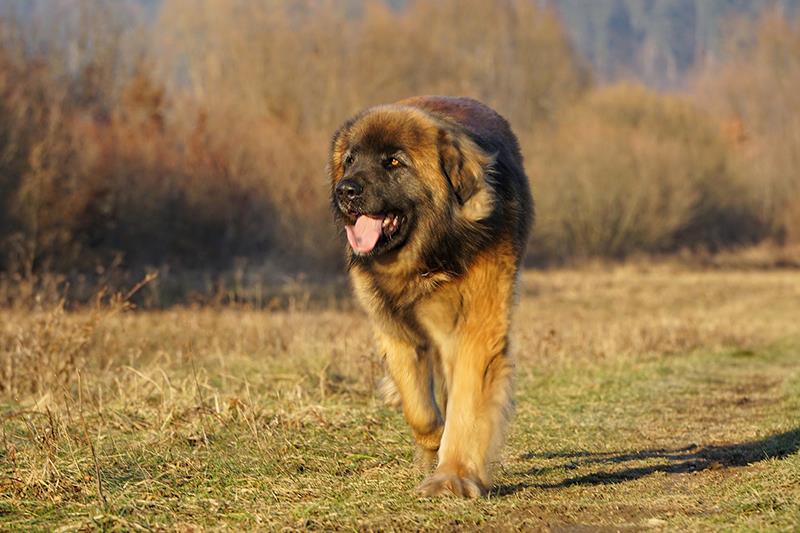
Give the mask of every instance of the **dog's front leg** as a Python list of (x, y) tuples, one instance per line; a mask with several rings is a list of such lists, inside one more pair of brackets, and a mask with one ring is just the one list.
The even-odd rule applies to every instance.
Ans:
[(419, 486), (419, 492), (427, 496), (451, 494), (467, 497), (477, 497), (485, 494), (491, 485), (490, 463), (502, 444), (507, 420), (511, 410), (513, 364), (508, 348), (508, 339), (513, 271), (502, 264), (483, 266), (482, 275), (465, 279), (458, 289), (464, 302), (456, 325), (442, 345), (441, 356), (448, 394), (445, 425), (438, 454), (438, 465), (434, 473)]
[(450, 493), (467, 497), (477, 497), (485, 494), (491, 483), (489, 464), (502, 443), (507, 418), (511, 405), (511, 382), (513, 367), (504, 347), (491, 352), (464, 354), (464, 359), (472, 359), (453, 364), (449, 388), (450, 396), (446, 413), (446, 423), (438, 453), (439, 463), (434, 474), (419, 487), (419, 491), (425, 496), (435, 496)]
[(435, 400), (433, 381), (433, 355), (427, 346), (417, 346), (407, 341), (379, 332), (377, 335), (378, 341), (384, 353), (388, 371), (400, 395), (405, 418), (412, 430), (417, 445), (417, 457), (422, 467), (428, 469), (434, 465), (443, 430), (443, 420)]

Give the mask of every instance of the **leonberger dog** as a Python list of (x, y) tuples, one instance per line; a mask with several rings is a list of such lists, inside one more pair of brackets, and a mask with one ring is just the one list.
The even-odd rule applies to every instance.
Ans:
[(485, 495), (490, 487), (490, 464), (501, 445), (512, 402), (513, 361), (509, 352), (509, 326), (518, 273), (533, 217), (533, 203), (517, 140), (505, 119), (484, 104), (468, 98), (425, 96), (370, 108), (347, 121), (332, 138), (329, 163), (332, 203), (336, 220), (346, 235), (349, 272), (356, 297), (368, 313), (395, 392), (399, 395), (404, 416), (411, 428), (421, 462), (433, 471), (417, 489), (424, 496), (452, 494), (470, 498)]

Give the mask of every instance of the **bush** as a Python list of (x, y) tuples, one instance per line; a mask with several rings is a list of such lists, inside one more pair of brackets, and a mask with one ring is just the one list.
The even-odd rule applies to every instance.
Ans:
[[(533, 261), (552, 263), (587, 257), (624, 257), (635, 252), (660, 253), (687, 247), (716, 250), (769, 237), (778, 242), (800, 240), (799, 164), (800, 33), (775, 12), (731, 32), (730, 59), (700, 78), (694, 99), (657, 94), (631, 84), (592, 89), (586, 66), (575, 54), (554, 12), (528, 0), (409, 2), (397, 10), (382, 2), (310, 0), (279, 2), (221, 2), (214, 0), (163, 0), (152, 18), (136, 15), (137, 3), (97, 0), (94, 10), (58, 14), (58, 5), (48, 6), (51, 22), (64, 19), (58, 32), (35, 33), (38, 21), (0, 23), (0, 270), (90, 272), (98, 265), (112, 264), (139, 271), (150, 265), (216, 271), (228, 269), (240, 258), (252, 266), (261, 262), (293, 271), (338, 270), (342, 250), (331, 223), (325, 168), (329, 137), (341, 121), (360, 108), (417, 94), (458, 94), (481, 99), (508, 117), (521, 140), (536, 197), (538, 217), (531, 248)], [(123, 32), (128, 20), (150, 21)]]
[[(346, 9), (339, 3), (298, 1), (269, 3), (165, 0), (152, 27), (114, 36), (107, 28), (118, 28), (113, 2), (98, 2), (102, 9), (62, 31), (60, 39), (40, 48), (4, 45), (0, 57), (0, 103), (0, 107), (11, 111), (13, 121), (0, 118), (0, 149), (10, 152), (0, 183), (4, 219), (0, 220), (0, 242), (19, 243), (19, 253), (0, 252), (6, 269), (22, 263), (28, 267), (86, 271), (121, 257), (125, 267), (168, 264), (199, 269), (226, 269), (236, 257), (280, 259), (291, 270), (337, 269), (342, 250), (331, 223), (325, 167), (329, 138), (342, 120), (362, 107), (424, 93), (457, 93), (481, 98), (513, 117), (523, 129), (553, 118), (559, 107), (573, 101), (588, 85), (587, 72), (574, 55), (554, 14), (524, 0), (515, 0), (492, 6), (478, 0), (413, 3), (401, 12), (373, 2), (354, 2)], [(158, 56), (141, 44), (149, 39), (156, 43)], [(492, 15), (495, 24), (475, 26), (477, 21)], [(81, 50), (77, 63), (65, 50)], [(47, 56), (31, 55), (36, 49), (47, 49)], [(93, 46), (81, 45), (91, 35)]]
[(770, 237), (779, 242), (800, 243), (800, 148), (800, 25), (790, 23), (780, 10), (765, 11), (758, 20), (738, 20), (728, 30), (727, 49), (728, 60), (700, 74), (695, 87), (698, 101), (725, 122), (731, 138), (732, 160), (738, 172), (745, 176), (757, 200), (760, 218), (770, 227)]
[(530, 171), (538, 204), (538, 222), (532, 245), (533, 256), (544, 260), (563, 260), (573, 257), (623, 257), (637, 251), (656, 253), (697, 246), (716, 247), (757, 240), (761, 230), (746, 188), (730, 166), (726, 146), (713, 120), (683, 99), (672, 96), (661, 96), (634, 85), (623, 84), (594, 91), (586, 99), (564, 114), (553, 131), (531, 147)]

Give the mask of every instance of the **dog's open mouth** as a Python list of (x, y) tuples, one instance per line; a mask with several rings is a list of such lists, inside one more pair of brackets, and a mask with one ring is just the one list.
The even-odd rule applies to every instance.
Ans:
[(396, 234), (403, 220), (401, 216), (397, 214), (373, 215), (361, 214), (356, 216), (354, 225), (345, 225), (348, 241), (354, 251), (359, 254), (368, 254), (374, 249), (381, 239), (381, 237), (388, 241)]

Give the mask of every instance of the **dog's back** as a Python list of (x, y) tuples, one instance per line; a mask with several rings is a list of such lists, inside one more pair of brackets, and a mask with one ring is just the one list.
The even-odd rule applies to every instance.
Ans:
[(515, 249), (521, 261), (533, 221), (534, 208), (528, 179), (524, 170), (523, 160), (517, 139), (506, 120), (495, 111), (479, 101), (470, 98), (446, 96), (419, 96), (401, 100), (398, 104), (418, 108), (430, 113), (447, 119), (461, 126), (480, 147), (488, 153), (495, 154), (493, 185), (499, 198), (501, 210), (493, 217), (495, 222), (504, 227), (498, 229), (511, 231)]

